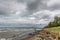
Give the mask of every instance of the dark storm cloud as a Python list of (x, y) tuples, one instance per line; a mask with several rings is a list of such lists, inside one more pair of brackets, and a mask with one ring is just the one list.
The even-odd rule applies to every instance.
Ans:
[(11, 11), (9, 7), (10, 4), (8, 0), (0, 0), (0, 15), (4, 16), (8, 16), (12, 13), (9, 11)]
[(27, 16), (31, 15), (36, 12), (42, 10), (46, 9), (47, 6), (45, 6), (47, 5), (42, 2), (45, 0), (36, 0), (32, 1), (27, 1), (27, 13), (22, 16)]
[(0, 8), (0, 15), (5, 16), (6, 16), (10, 15), (10, 11), (8, 9)]
[(28, 10), (32, 11), (36, 11), (41, 10), (46, 8), (46, 4), (43, 3), (44, 0), (35, 0), (34, 2), (28, 3)]
[[(27, 11), (26, 12), (22, 12), (20, 15), (20, 16), (25, 17), (31, 15), (36, 12), (42, 10), (53, 10), (60, 9), (60, 5), (55, 5), (52, 7), (48, 7), (46, 3), (44, 3), (44, 0), (0, 0), (0, 15), (10, 15), (12, 13), (10, 12), (11, 10), (9, 6), (13, 4), (10, 4), (14, 2), (18, 3), (22, 3), (26, 4), (27, 8), (26, 9)], [(13, 14), (15, 13), (14, 11)]]
[[(0, 0), (0, 9), (1, 7), (0, 13), (1, 11), (0, 15), (10, 15), (11, 14), (10, 10), (11, 12), (10, 5), (12, 5), (13, 2), (19, 3), (23, 3), (26, 4), (27, 8), (26, 9), (27, 11), (26, 12), (22, 12), (20, 15), (20, 16), (25, 17), (31, 15), (36, 12), (42, 10), (46, 9), (46, 4), (43, 3), (44, 0)], [(14, 11), (13, 14), (15, 13)], [(18, 6), (18, 5), (17, 4), (17, 6)], [(2, 11), (2, 9), (3, 9), (3, 10)]]
[(33, 10), (37, 10), (38, 6), (41, 5), (40, 1), (42, 0), (35, 0), (34, 2), (30, 3), (28, 3), (28, 10), (33, 11)]

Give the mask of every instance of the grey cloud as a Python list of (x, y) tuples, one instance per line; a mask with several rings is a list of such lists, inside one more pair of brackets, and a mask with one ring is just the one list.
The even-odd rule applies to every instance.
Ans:
[(4, 0), (0, 0), (0, 15), (7, 16), (8, 16), (12, 13), (9, 11), (11, 11), (9, 7), (9, 3), (10, 5), (9, 1), (5, 0), (4, 2)]
[[(26, 3), (27, 7), (26, 11), (27, 10), (26, 12), (23, 12), (19, 15), (22, 17), (26, 17), (33, 14), (34, 13), (41, 10), (53, 10), (60, 9), (60, 5), (55, 5), (52, 7), (47, 7), (46, 3), (42, 2), (46, 0), (0, 0), (0, 9), (1, 7), (0, 11), (0, 15), (10, 15), (11, 14), (10, 10), (11, 11), (10, 7), (8, 6), (10, 6), (12, 2), (22, 3)], [(15, 13), (14, 11), (13, 14)], [(2, 11), (2, 9), (3, 9), (3, 10)]]
[(24, 17), (27, 16), (31, 15), (36, 12), (42, 10), (46, 9), (47, 6), (45, 6), (47, 5), (42, 2), (45, 0), (33, 0), (35, 1), (31, 1), (27, 2), (27, 12), (24, 16), (23, 14)]
[(45, 4), (46, 9), (44, 10), (51, 10), (52, 11), (56, 10), (60, 10), (60, 0), (46, 0), (45, 2), (46, 6)]
[[(29, 16), (32, 15), (31, 17), (35, 17), (36, 19), (33, 20), (33, 21), (36, 21), (37, 22), (38, 21), (39, 22), (39, 20), (41, 20), (41, 19), (49, 19), (50, 20), (51, 16), (50, 14), (46, 14), (46, 13), (45, 14), (43, 10), (55, 10), (60, 8), (60, 6), (56, 5), (52, 7), (49, 7), (45, 3), (43, 3), (44, 0), (0, 0), (0, 15), (3, 15), (3, 16), (10, 16), (13, 17), (16, 12), (15, 8), (13, 7), (13, 9), (11, 9), (10, 5), (12, 5), (13, 6), (14, 5), (15, 7), (16, 5), (18, 6), (17, 4), (16, 5), (13, 4), (13, 5), (12, 4), (13, 2), (16, 2), (16, 3), (22, 3), (22, 4), (25, 4), (26, 3), (26, 6), (27, 8), (25, 9), (26, 11), (22, 11), (22, 13), (21, 14), (17, 14), (17, 18), (19, 17), (20, 18), (21, 17), (21, 18), (24, 18), (25, 16), (26, 20), (28, 20), (29, 18), (28, 18)], [(42, 9), (43, 13), (40, 13), (38, 15), (33, 15), (35, 13), (42, 10)], [(14, 12), (11, 12), (12, 10), (14, 10)], [(7, 19), (11, 20), (10, 18), (7, 18)], [(21, 11), (20, 9), (18, 11)], [(15, 17), (13, 19), (15, 18), (17, 20)], [(30, 21), (32, 21), (32, 19)], [(24, 20), (24, 19), (21, 19)], [(21, 7), (19, 6), (19, 7)], [(14, 14), (12, 15), (12, 14)], [(5, 18), (6, 19), (6, 18)], [(19, 19), (18, 19), (19, 20)], [(13, 20), (14, 21), (14, 20)], [(19, 21), (18, 21), (19, 22)], [(28, 22), (28, 21), (27, 21)]]
[(39, 20), (44, 19), (50, 20), (51, 16), (51, 14), (49, 14), (46, 12), (42, 11), (41, 13), (41, 11), (36, 13), (30, 16), (35, 17), (35, 20)]
[(60, 10), (60, 5), (55, 5), (51, 7), (49, 7), (49, 10)]
[(50, 19), (50, 16), (46, 14), (44, 16), (43, 14), (41, 18), (44, 19)]
[(46, 4), (43, 3), (44, 0), (35, 0), (34, 2), (28, 3), (28, 10), (36, 12), (35, 11), (41, 10), (46, 8)]
[(0, 15), (7, 16), (11, 14), (9, 13), (11, 13), (9, 9), (4, 8), (0, 8)]
[[(0, 15), (3, 15), (3, 16), (9, 16), (10, 14), (15, 14), (16, 13), (16, 10), (15, 9), (12, 9), (12, 7), (11, 6), (15, 5), (15, 6), (19, 6), (19, 5), (16, 5), (14, 4), (12, 5), (12, 3), (16, 2), (16, 3), (23, 3), (26, 2), (27, 3), (27, 0), (0, 0)], [(27, 12), (22, 12), (20, 15), (20, 16), (24, 16)], [(14, 12), (11, 12), (12, 10), (14, 10)], [(21, 10), (18, 10), (18, 11), (21, 11)], [(13, 8), (15, 8), (13, 7)], [(23, 14), (22, 13), (23, 13)]]
[[(46, 4), (44, 4), (42, 3), (44, 0), (0, 0), (0, 3), (1, 5), (0, 5), (0, 9), (3, 4), (4, 7), (1, 8), (4, 9), (4, 10), (0, 10), (2, 15), (10, 15), (11, 13), (10, 11), (11, 11), (10, 6), (12, 2), (17, 2), (17, 3), (26, 3), (27, 6), (27, 9), (26, 10), (28, 10), (26, 12), (22, 12), (20, 15), (20, 16), (22, 16), (22, 17), (26, 17), (26, 16), (32, 15), (34, 13), (38, 11), (46, 9)], [(13, 14), (16, 12), (13, 12)], [(6, 8), (4, 9), (4, 8)], [(2, 12), (2, 11), (4, 11)], [(5, 10), (6, 9), (6, 10)]]
[(35, 0), (34, 2), (30, 3), (28, 3), (28, 10), (32, 11), (37, 9), (40, 3), (40, 0)]

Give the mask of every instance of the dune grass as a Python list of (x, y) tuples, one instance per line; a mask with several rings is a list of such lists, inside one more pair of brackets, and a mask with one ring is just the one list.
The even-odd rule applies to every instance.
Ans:
[(45, 30), (54, 31), (60, 32), (60, 25), (59, 27), (55, 27), (49, 28), (45, 28)]

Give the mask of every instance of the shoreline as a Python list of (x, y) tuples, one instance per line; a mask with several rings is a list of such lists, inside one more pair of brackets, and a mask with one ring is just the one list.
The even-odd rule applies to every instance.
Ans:
[(28, 35), (29, 36), (23, 39), (20, 40), (39, 40), (37, 39), (41, 40), (39, 39), (44, 40), (42, 39), (47, 40), (55, 40), (59, 38), (60, 38), (58, 34), (58, 33), (47, 31), (49, 30), (39, 30), (37, 31), (32, 34)]

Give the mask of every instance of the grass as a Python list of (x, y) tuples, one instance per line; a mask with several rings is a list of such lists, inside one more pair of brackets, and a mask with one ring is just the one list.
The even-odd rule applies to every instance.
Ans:
[(45, 30), (52, 31), (60, 32), (60, 25), (59, 27), (55, 27), (49, 28), (45, 28)]

